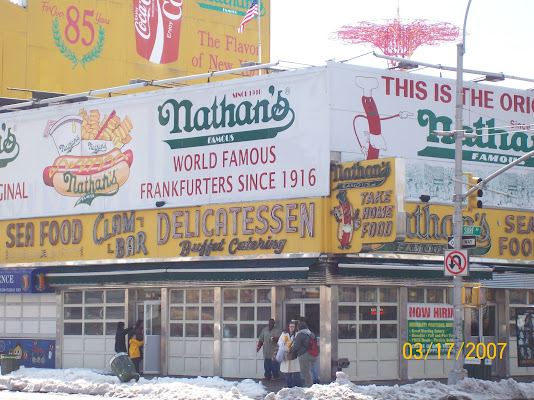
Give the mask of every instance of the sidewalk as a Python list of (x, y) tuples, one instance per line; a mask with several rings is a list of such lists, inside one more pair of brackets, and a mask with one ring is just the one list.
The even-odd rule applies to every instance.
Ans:
[[(423, 379), (415, 379), (411, 380), (393, 380), (371, 381), (352, 381), (355, 385), (362, 386), (368, 385), (385, 386), (389, 386), (410, 384), (421, 381)], [(265, 381), (261, 379), (255, 379), (255, 381), (263, 384), (267, 391), (276, 393), (280, 390), (286, 387), (285, 379), (281, 373), (281, 377), (277, 380)], [(447, 384), (447, 379), (432, 379), (434, 381), (436, 381)], [(534, 380), (534, 377), (527, 377), (532, 379), (530, 380)], [(332, 382), (328, 382), (327, 384)]]
[[(408, 380), (380, 380), (366, 381), (352, 381), (352, 383), (358, 386), (374, 385), (379, 386), (392, 386), (396, 385), (403, 386), (401, 385), (412, 384), (423, 380), (425, 379), (410, 379)], [(280, 390), (286, 387), (285, 379), (281, 373), (281, 377), (277, 380), (265, 381), (261, 379), (255, 379), (255, 381), (263, 384), (267, 391), (276, 393)], [(531, 375), (527, 376), (511, 376), (509, 379), (513, 379), (517, 382), (529, 383), (534, 382), (534, 376)], [(429, 380), (436, 381), (445, 384), (447, 383), (447, 379), (445, 378), (443, 379), (427, 379)], [(502, 379), (496, 379), (493, 381), (499, 381)], [(509, 378), (501, 378), (503, 379), (507, 379)]]

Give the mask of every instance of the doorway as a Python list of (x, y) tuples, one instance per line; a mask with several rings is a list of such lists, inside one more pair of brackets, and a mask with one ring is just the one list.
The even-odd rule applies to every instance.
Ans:
[(148, 374), (159, 374), (161, 370), (161, 301), (148, 300), (141, 303), (137, 303), (136, 308), (136, 320), (144, 320), (144, 334), (143, 357), (143, 373)]
[[(471, 338), (470, 342), (475, 344), (482, 343), (488, 344), (497, 342), (497, 336), (496, 332), (497, 328), (496, 317), (496, 305), (492, 304), (487, 304), (479, 307), (470, 309), (471, 313), (470, 334)], [(492, 368), (492, 374), (497, 374), (498, 369), (499, 357), (496, 357), (492, 360), (484, 360), (481, 362), (491, 362)]]
[(284, 326), (279, 328), (285, 329), (291, 320), (298, 320), (299, 315), (306, 318), (309, 329), (319, 337), (320, 337), (320, 305), (318, 301), (302, 300), (292, 300), (284, 302)]

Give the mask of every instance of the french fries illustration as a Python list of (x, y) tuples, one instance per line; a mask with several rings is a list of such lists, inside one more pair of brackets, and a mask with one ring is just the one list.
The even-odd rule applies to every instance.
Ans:
[(131, 139), (130, 133), (133, 128), (130, 118), (127, 116), (121, 121), (114, 111), (108, 116), (106, 114), (100, 123), (100, 112), (97, 110), (90, 110), (89, 115), (85, 109), (81, 109), (78, 115), (82, 117), (81, 132), (81, 140), (99, 140), (112, 141), (115, 148), (120, 148), (125, 144), (129, 143)]

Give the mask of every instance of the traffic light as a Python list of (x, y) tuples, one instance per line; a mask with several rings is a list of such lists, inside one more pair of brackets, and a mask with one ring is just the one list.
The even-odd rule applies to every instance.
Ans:
[(486, 304), (486, 287), (480, 286), (481, 285), (474, 286), (471, 284), (464, 284), (462, 288), (462, 303), (465, 308), (474, 308)]
[[(483, 195), (483, 189), (478, 189), (469, 195), (467, 199), (467, 206), (468, 210), (474, 210), (472, 209), (482, 208), (483, 206), (482, 200), (480, 199)], [(474, 186), (482, 182), (482, 178), (468, 174), (468, 183), (471, 185), (468, 185), (468, 190)]]

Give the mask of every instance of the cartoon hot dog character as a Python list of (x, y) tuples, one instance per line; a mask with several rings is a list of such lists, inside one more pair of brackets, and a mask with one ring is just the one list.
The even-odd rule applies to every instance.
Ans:
[(99, 196), (116, 194), (120, 186), (128, 180), (133, 159), (133, 152), (129, 150), (122, 150), (125, 144), (129, 143), (131, 139), (130, 133), (133, 128), (132, 122), (127, 115), (122, 121), (114, 109), (109, 115), (104, 115), (101, 121), (99, 110), (91, 110), (88, 114), (85, 109), (81, 109), (78, 115), (65, 116), (57, 121), (49, 121), (45, 130), (44, 137), (52, 137), (59, 155), (50, 166), (46, 167), (43, 172), (43, 180), (46, 185), (53, 187), (62, 195), (80, 197), (76, 205), (82, 202), (90, 205), (93, 199)]
[[(355, 116), (353, 120), (353, 126), (354, 132), (362, 153), (367, 160), (374, 159), (378, 159), (380, 150), (387, 150), (387, 145), (382, 133), (381, 121), (399, 117), (404, 120), (414, 114), (406, 111), (401, 111), (396, 115), (381, 117), (379, 113), (374, 99), (371, 92), (378, 87), (378, 80), (373, 77), (356, 76), (355, 85), (364, 90), (361, 101), (366, 115), (359, 114)], [(359, 129), (356, 124), (363, 119), (367, 121), (367, 126), (363, 125)], [(361, 137), (361, 131), (363, 131), (364, 137)], [(358, 129), (360, 132), (360, 136), (358, 134)]]
[(359, 217), (359, 208), (354, 213), (353, 207), (346, 195), (346, 190), (341, 190), (336, 196), (339, 202), (339, 206), (335, 206), (331, 213), (338, 224), (338, 228), (337, 237), (340, 243), (339, 249), (350, 249), (352, 240), (353, 232), (359, 228), (361, 224), (361, 220)]

